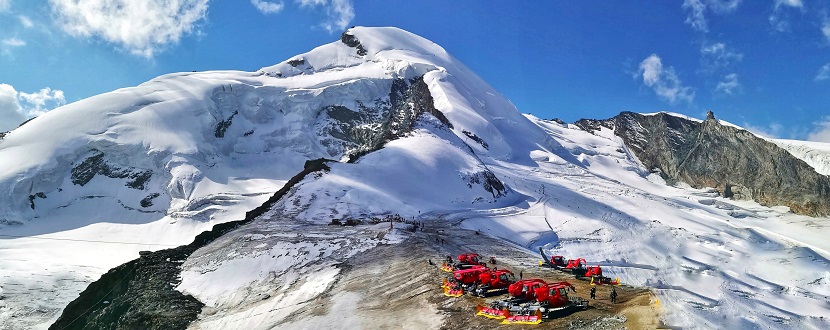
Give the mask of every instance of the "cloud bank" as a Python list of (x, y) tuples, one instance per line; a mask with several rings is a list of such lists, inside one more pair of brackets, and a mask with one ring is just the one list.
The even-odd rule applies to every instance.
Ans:
[(307, 8), (319, 8), (325, 11), (326, 19), (319, 26), (330, 32), (339, 32), (346, 29), (355, 16), (354, 7), (351, 0), (299, 0), (295, 1), (302, 7)]
[(638, 72), (634, 78), (642, 78), (644, 84), (653, 89), (656, 94), (661, 98), (673, 104), (679, 101), (685, 101), (690, 103), (693, 101), (695, 94), (693, 89), (682, 84), (673, 67), (664, 68), (661, 58), (654, 53), (640, 63)]
[(252, 5), (260, 12), (266, 15), (279, 13), (284, 7), (284, 3), (280, 2), (272, 2), (261, 0), (251, 0)]
[(809, 134), (807, 140), (812, 141), (821, 142), (825, 142), (830, 143), (830, 117), (825, 117), (821, 122), (814, 123), (815, 127), (813, 131)]
[(21, 123), (30, 118), (41, 115), (53, 108), (66, 104), (63, 91), (59, 90), (54, 90), (48, 87), (44, 88), (37, 92), (33, 93), (18, 92), (13, 86), (6, 84), (0, 84), (0, 132), (8, 131), (18, 127)]
[(736, 73), (727, 74), (717, 85), (714, 92), (726, 95), (733, 95), (741, 93), (743, 89), (742, 86), (738, 80), (738, 76)]
[(817, 81), (822, 81), (830, 79), (830, 63), (828, 63), (819, 68), (819, 69), (814, 80)]
[(133, 54), (149, 58), (167, 46), (178, 42), (184, 35), (196, 33), (198, 23), (204, 19), (208, 8), (208, 0), (49, 0), (50, 5), (57, 22), (66, 33), (77, 37), (98, 38), (114, 44)]

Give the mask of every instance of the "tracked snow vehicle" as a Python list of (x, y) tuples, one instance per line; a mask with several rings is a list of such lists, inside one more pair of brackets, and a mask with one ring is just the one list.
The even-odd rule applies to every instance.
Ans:
[(543, 260), (539, 261), (539, 266), (543, 267), (547, 267), (557, 269), (563, 268), (568, 264), (564, 256), (555, 255), (548, 258), (544, 251), (542, 247), (539, 247), (539, 251), (543, 259)]
[(503, 319), (510, 315), (511, 308), (518, 312), (520, 304), (532, 301), (536, 298), (537, 289), (547, 285), (545, 281), (541, 279), (528, 279), (521, 280), (509, 285), (508, 290), (509, 296), (507, 299), (497, 300), (492, 302), (486, 306), (478, 305), (476, 316), (482, 316), (495, 319)]
[[(608, 285), (619, 285), (620, 283), (619, 278), (613, 279), (609, 277), (603, 276), (602, 269), (599, 265), (593, 266), (588, 267), (586, 271), (582, 277), (586, 277), (590, 278), (591, 285), (599, 285), (603, 284)], [(581, 276), (577, 275), (578, 279)]]
[(476, 253), (466, 253), (460, 254), (457, 258), (457, 262), (453, 263), (450, 257), (448, 256), (448, 260), (442, 264), (441, 270), (448, 272), (452, 272), (456, 270), (464, 269), (472, 267), (477, 265), (486, 266), (484, 262), (480, 261), (480, 255)]
[(508, 289), (509, 285), (515, 282), (515, 276), (511, 271), (504, 269), (495, 270), (480, 266), (473, 266), (472, 268), (454, 271), (452, 278), (444, 279), (444, 295), (453, 297), (457, 297), (467, 293), (482, 297), (503, 292)]
[(490, 272), (489, 268), (479, 265), (475, 265), (469, 268), (457, 270), (453, 271), (452, 276), (445, 278), (442, 285), (445, 296), (456, 297), (463, 295), (465, 293), (465, 289), (471, 288), (477, 285), (480, 281), (481, 276)]
[(536, 289), (535, 296), (535, 301), (530, 302), (509, 308), (505, 311), (505, 317), (501, 324), (539, 324), (545, 319), (549, 319), (564, 316), (579, 310), (584, 310), (588, 308), (588, 301), (582, 298), (568, 295), (568, 288), (575, 292), (574, 286), (567, 282), (557, 282), (559, 283), (547, 284)]

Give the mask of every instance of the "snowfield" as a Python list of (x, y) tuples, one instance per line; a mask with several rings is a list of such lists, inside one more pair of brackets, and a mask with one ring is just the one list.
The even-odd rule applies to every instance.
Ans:
[[(346, 274), (341, 267), (369, 252), (410, 238), (404, 226), (388, 233), (388, 224), (367, 225), (368, 219), (394, 215), (440, 228), (463, 228), (503, 239), (518, 255), (534, 255), (540, 249), (570, 258), (583, 257), (628, 285), (652, 288), (662, 309), (661, 321), (666, 327), (690, 329), (830, 329), (830, 220), (789, 214), (788, 209), (720, 198), (714, 190), (667, 185), (658, 175), (650, 173), (609, 129), (591, 134), (574, 127), (521, 114), (510, 102), (435, 43), (399, 29), (355, 27), (339, 40), (254, 73), (227, 71), (168, 74), (141, 85), (93, 97), (50, 112), (13, 131), (0, 141), (0, 324), (0, 329), (46, 329), (60, 314), (63, 307), (108, 269), (137, 257), (140, 250), (158, 250), (187, 243), (214, 224), (242, 219), (245, 212), (262, 204), (310, 159), (329, 158), (331, 170), (308, 176), (262, 217), (198, 250), (185, 261), (177, 290), (192, 295), (206, 305), (191, 329), (351, 327), (366, 328), (385, 323), (381, 305), (370, 308), (352, 303), (366, 298), (345, 289), (328, 296)], [(373, 151), (343, 131), (375, 132), (387, 123), (357, 120), (357, 111), (374, 121), (394, 102), (393, 90), (402, 82), (415, 86), (419, 78), (427, 87), (437, 113), (420, 112), (410, 129)], [(828, 174), (830, 144), (775, 141), (822, 173)], [(439, 328), (447, 316), (422, 297), (411, 327)], [(365, 224), (355, 227), (325, 226), (333, 219), (359, 219)], [(329, 298), (337, 315), (317, 312), (314, 302)], [(407, 288), (417, 295), (441, 294), (426, 287)], [(366, 273), (380, 271), (364, 262)], [(422, 261), (435, 255), (408, 256)], [(355, 162), (346, 161), (365, 151)]]
[(804, 161), (811, 166), (816, 169), (816, 172), (826, 175), (830, 175), (830, 144), (818, 142), (792, 140), (774, 139), (768, 139), (772, 142), (791, 153), (794, 156)]

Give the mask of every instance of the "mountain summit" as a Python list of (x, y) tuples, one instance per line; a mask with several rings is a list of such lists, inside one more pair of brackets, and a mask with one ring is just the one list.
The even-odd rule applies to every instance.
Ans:
[[(1, 225), (24, 223), (51, 215), (57, 209), (73, 208), (95, 198), (98, 209), (106, 206), (143, 216), (151, 212), (161, 217), (212, 219), (211, 205), (234, 203), (248, 196), (262, 192), (262, 186), (277, 185), (301, 169), (303, 161), (319, 158), (351, 161), (413, 131), (422, 114), (434, 119), (468, 150), (462, 152), (499, 159), (529, 162), (527, 146), (554, 142), (516, 110), (514, 106), (442, 49), (430, 41), (400, 29), (355, 27), (343, 33), (342, 39), (254, 73), (232, 71), (168, 74), (136, 87), (117, 90), (56, 109), (7, 134), (0, 144)], [(468, 175), (475, 176), (481, 171), (468, 167)], [(492, 197), (506, 191), (487, 192)]]

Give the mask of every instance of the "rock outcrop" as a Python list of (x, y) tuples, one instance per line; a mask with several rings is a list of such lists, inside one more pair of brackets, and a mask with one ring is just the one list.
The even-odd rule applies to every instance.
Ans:
[(646, 168), (660, 173), (669, 183), (684, 182), (696, 188), (707, 187), (715, 188), (725, 197), (737, 199), (750, 199), (767, 206), (784, 205), (789, 207), (793, 213), (814, 216), (825, 216), (830, 214), (830, 177), (818, 173), (807, 164), (776, 145), (758, 137), (745, 130), (721, 124), (710, 111), (703, 122), (678, 117), (665, 113), (646, 115), (629, 112), (624, 112), (608, 120), (578, 120), (575, 125), (592, 133), (603, 127), (613, 130), (634, 153)]

